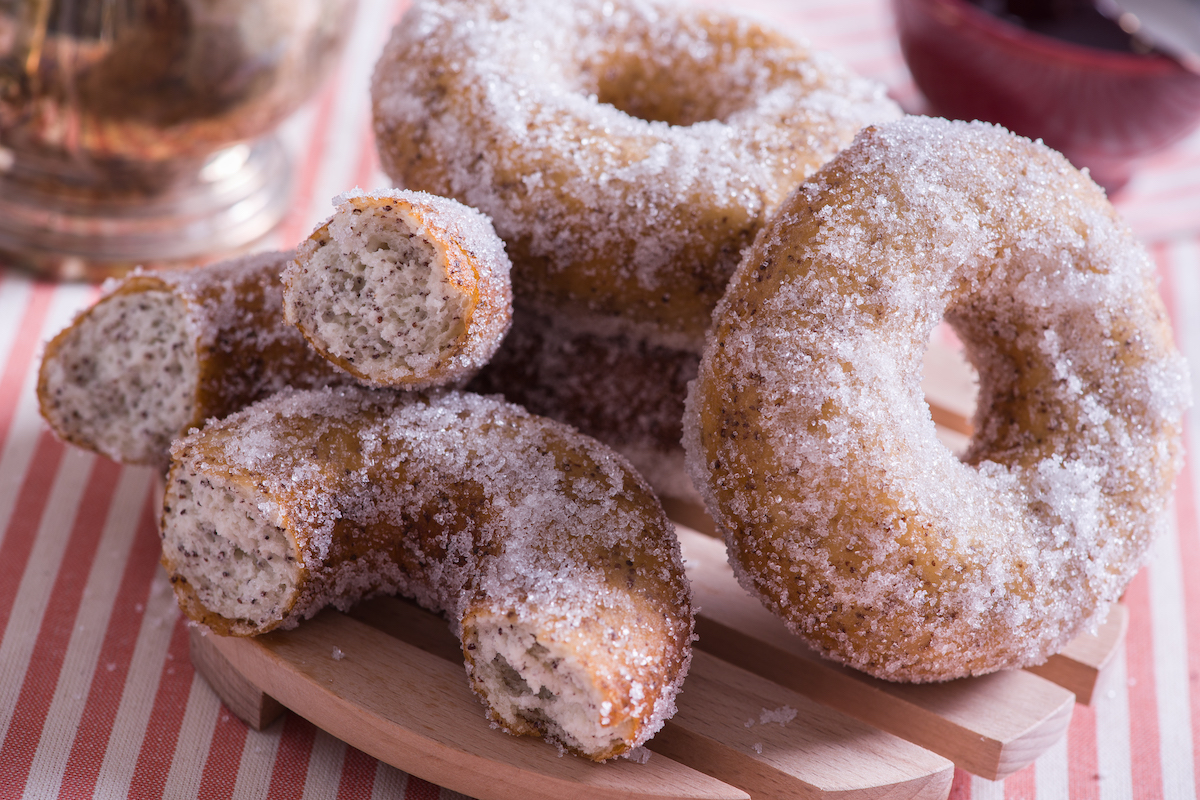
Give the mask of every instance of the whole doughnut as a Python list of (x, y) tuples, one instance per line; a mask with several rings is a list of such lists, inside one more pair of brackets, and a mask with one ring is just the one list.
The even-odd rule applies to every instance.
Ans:
[[(1166, 507), (1181, 460), (1181, 415), (1188, 402), (1186, 368), (1175, 349), (1150, 261), (1096, 185), (1055, 152), (995, 127), (914, 117), (868, 130), (784, 203), (741, 264), (719, 309), (686, 411), (685, 438), (690, 471), (725, 537), (739, 581), (823, 653), (881, 678), (915, 681), (941, 680), (1041, 662), (1100, 620), (1140, 566), (1150, 543), (1166, 522)], [(943, 317), (954, 327), (980, 377), (975, 436), (961, 462), (939, 443), (919, 386), (921, 357), (932, 328)]]
[(509, 248), (516, 296), (542, 309), (621, 318), (634, 331), (698, 350), (726, 281), (768, 214), (797, 184), (846, 144), (863, 125), (895, 118), (900, 112), (876, 84), (860, 79), (829, 58), (756, 23), (730, 14), (637, 0), (417, 0), (396, 29), (376, 67), (372, 85), (376, 136), (383, 168), (398, 185), (455, 198), (488, 214)]
[(181, 439), (173, 448), (162, 517), (163, 561), (184, 612), (220, 634), (251, 635), (297, 624), (329, 604), (344, 609), (370, 594), (402, 593), (447, 616), (460, 638), (472, 687), (485, 701), (491, 718), (510, 732), (544, 737), (580, 755), (602, 761), (644, 743), (670, 716), (690, 659), (692, 624), (690, 594), (673, 528), (644, 481), (611, 450), (574, 430), (493, 398), (458, 392), (395, 392), (346, 387), (323, 391), (283, 392)]

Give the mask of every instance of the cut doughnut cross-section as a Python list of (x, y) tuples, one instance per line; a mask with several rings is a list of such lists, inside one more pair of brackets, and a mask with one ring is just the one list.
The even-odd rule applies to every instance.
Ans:
[(358, 378), (376, 385), (416, 388), (462, 383), (489, 359), (507, 331), (511, 320), (510, 266), (502, 243), (485, 216), (455, 201), (416, 192), (393, 191), (347, 197), (339, 203), (336, 213), (298, 249), (296, 258), (284, 275), (286, 320), (298, 327), (318, 352)]

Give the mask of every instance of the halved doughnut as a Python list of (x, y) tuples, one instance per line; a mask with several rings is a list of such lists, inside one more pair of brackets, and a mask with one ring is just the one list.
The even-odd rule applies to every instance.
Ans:
[(400, 593), (448, 616), (462, 643), (470, 681), (497, 723), (515, 733), (538, 735), (586, 757), (603, 760), (642, 744), (674, 713), (674, 698), (688, 667), (693, 626), (690, 596), (673, 528), (646, 484), (620, 457), (593, 439), (495, 398), (456, 392), (426, 394), (352, 388), (282, 393), (191, 435), (176, 445), (163, 506), (163, 561), (185, 613), (220, 634), (249, 635), (295, 625), (329, 604), (343, 609), (372, 593)]
[(47, 344), (39, 369), (38, 398), (42, 415), (60, 438), (125, 463), (153, 465), (165, 469), (172, 440), (211, 417), (224, 416), (285, 387), (313, 388), (349, 379), (309, 348), (300, 333), (283, 322), (281, 274), (292, 253), (274, 252), (238, 258), (205, 267), (176, 271), (136, 272), (109, 287), (104, 296)]
[(507, 331), (511, 320), (510, 265), (501, 241), (484, 215), (455, 201), (418, 192), (387, 190), (341, 197), (335, 214), (302, 243), (284, 275), (284, 310), (288, 322), (297, 326), (315, 349), (347, 372), (371, 384), (413, 388), (461, 384), (490, 359)]

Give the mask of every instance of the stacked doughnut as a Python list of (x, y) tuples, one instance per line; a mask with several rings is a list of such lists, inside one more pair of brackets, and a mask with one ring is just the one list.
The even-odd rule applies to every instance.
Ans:
[[(413, 5), (385, 48), (372, 81), (376, 136), (384, 170), (399, 185), (456, 198), (488, 214), (509, 248), (520, 345), (539, 340), (556, 345), (502, 356), (487, 378), (487, 388), (542, 401), (532, 409), (597, 432), (621, 430), (624, 414), (597, 420), (594, 406), (579, 407), (575, 390), (560, 391), (563, 360), (577, 350), (606, 354), (571, 366), (572, 383), (603, 393), (614, 361), (628, 362), (621, 373), (628, 394), (620, 406), (648, 417), (681, 417), (683, 393), (663, 394), (654, 368), (669, 360), (671, 374), (693, 373), (710, 315), (745, 247), (772, 211), (791, 190), (848, 142), (863, 125), (900, 115), (878, 85), (858, 78), (832, 59), (755, 22), (734, 15), (641, 0), (421, 0)], [(680, 472), (659, 478), (655, 464), (683, 464), (676, 430), (666, 445), (650, 436), (634, 441), (631, 433), (605, 439), (632, 457), (661, 491), (687, 485)], [(509, 371), (507, 364), (528, 365), (531, 358), (546, 364)]]
[[(1182, 413), (1188, 402), (1186, 370), (1174, 346), (1150, 260), (1095, 184), (1055, 152), (996, 127), (914, 117), (867, 130), (786, 202), (743, 260), (720, 307), (689, 402), (684, 431), (690, 472), (726, 540), (739, 581), (824, 654), (882, 678), (915, 681), (941, 680), (1039, 663), (1104, 618), (1164, 527), (1173, 478), (1180, 467)], [(980, 376), (975, 435), (962, 461), (939, 444), (919, 384), (921, 357), (933, 327), (944, 318), (955, 328)]]
[(696, 376), (699, 354), (654, 344), (624, 334), (602, 335), (583, 330), (565, 317), (521, 309), (514, 316), (512, 328), (493, 358), (469, 385), (471, 390), (486, 394), (497, 393), (539, 414), (568, 423), (619, 451), (646, 477), (661, 497), (685, 501), (697, 507), (701, 503), (685, 471), (682, 445), (682, 421), (687, 384)]

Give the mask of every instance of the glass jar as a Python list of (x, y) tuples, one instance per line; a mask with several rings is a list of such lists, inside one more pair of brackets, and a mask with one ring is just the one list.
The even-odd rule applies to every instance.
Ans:
[(322, 77), (331, 71), (354, 17), (354, 0), (0, 0), (0, 262), (55, 277), (97, 279), (122, 273), (134, 266), (197, 263), (244, 249), (268, 233), (283, 216), (290, 198), (290, 168), (273, 129), (315, 91)]

